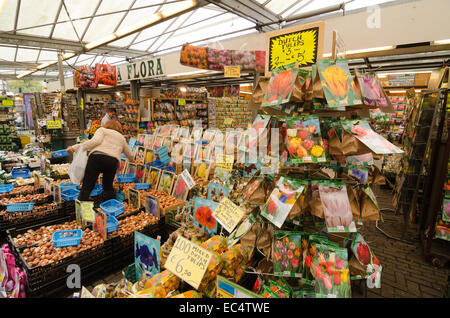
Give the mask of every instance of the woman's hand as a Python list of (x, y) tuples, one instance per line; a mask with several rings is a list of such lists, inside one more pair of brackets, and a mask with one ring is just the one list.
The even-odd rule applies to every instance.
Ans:
[(65, 150), (69, 153), (74, 153), (74, 149), (70, 146)]

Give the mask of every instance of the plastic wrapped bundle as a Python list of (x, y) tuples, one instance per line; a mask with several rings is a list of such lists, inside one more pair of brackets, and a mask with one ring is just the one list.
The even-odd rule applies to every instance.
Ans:
[(145, 284), (144, 289), (136, 293), (134, 296), (138, 298), (165, 298), (168, 293), (178, 288), (180, 283), (180, 279), (169, 271), (166, 270), (156, 275), (152, 278), (146, 281)]
[(218, 253), (212, 252), (212, 256), (209, 264), (202, 281), (197, 290), (202, 291), (209, 282), (216, 279), (217, 276), (221, 271), (223, 267), (224, 263), (221, 257)]
[(202, 295), (196, 291), (194, 290), (190, 290), (180, 294), (179, 294), (175, 296), (169, 297), (172, 298), (202, 298)]
[(227, 247), (227, 241), (225, 237), (219, 235), (215, 235), (203, 243), (201, 246), (209, 251), (211, 251), (216, 253), (221, 254), (226, 251)]

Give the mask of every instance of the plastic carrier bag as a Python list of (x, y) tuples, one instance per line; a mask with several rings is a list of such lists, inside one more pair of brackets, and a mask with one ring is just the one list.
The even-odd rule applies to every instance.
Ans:
[(75, 153), (73, 157), (73, 160), (68, 170), (68, 174), (72, 183), (79, 184), (82, 182), (84, 176), (86, 164), (88, 159), (87, 152), (80, 147)]

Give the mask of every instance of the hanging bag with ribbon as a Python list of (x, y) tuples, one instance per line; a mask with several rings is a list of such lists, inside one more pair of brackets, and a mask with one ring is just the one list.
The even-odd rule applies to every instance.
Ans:
[(117, 80), (116, 67), (111, 65), (103, 59), (101, 63), (97, 63), (95, 66), (95, 70), (96, 82), (99, 84), (117, 86)]

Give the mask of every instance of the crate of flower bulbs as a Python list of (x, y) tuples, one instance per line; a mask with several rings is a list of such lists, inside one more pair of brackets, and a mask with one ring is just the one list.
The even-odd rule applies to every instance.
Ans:
[(134, 214), (138, 212), (141, 209), (134, 207), (135, 206), (129, 204), (126, 202), (121, 202), (125, 205), (124, 210), (124, 212), (117, 217), (115, 217), (119, 220), (120, 220), (126, 217)]
[(47, 282), (66, 276), (66, 269), (69, 264), (78, 264), (82, 269), (96, 261), (110, 257), (111, 253), (110, 249), (106, 248), (100, 234), (88, 228), (84, 229), (80, 243), (76, 246), (59, 247), (55, 247), (52, 237), (55, 232), (60, 231), (82, 229), (77, 224), (75, 221), (52, 225), (33, 228), (11, 237), (11, 234), (16, 231), (10, 231), (9, 240), (13, 242), (15, 251), (17, 252), (27, 275), (29, 286), (32, 289), (37, 289)]
[(46, 203), (48, 204), (35, 205), (31, 211), (15, 212), (9, 212), (5, 209), (0, 210), (0, 220), (7, 221), (8, 225), (24, 223), (26, 222), (39, 220), (45, 217), (60, 215), (63, 215), (62, 205), (59, 205), (55, 203)]
[(30, 194), (24, 195), (20, 194), (12, 197), (0, 199), (0, 206), (6, 206), (7, 204), (22, 203), (33, 202), (36, 204), (41, 204), (49, 202), (52, 198), (53, 197), (49, 195), (44, 193), (39, 193), (35, 194)]
[(184, 206), (185, 202), (185, 201), (179, 199), (172, 195), (167, 194), (165, 191), (161, 190), (153, 190), (153, 189), (145, 193), (158, 198), (160, 202), (160, 209), (161, 207), (160, 214), (161, 216), (165, 216), (168, 212), (173, 210), (177, 210), (178, 207), (180, 207)]
[(43, 189), (37, 188), (33, 185), (28, 185), (24, 186), (16, 187), (9, 192), (0, 194), (0, 198), (7, 198), (16, 196), (19, 194), (25, 195), (27, 194), (31, 194), (42, 193), (43, 191)]

